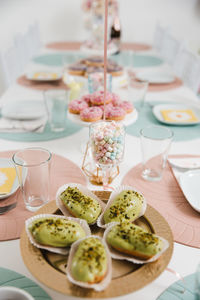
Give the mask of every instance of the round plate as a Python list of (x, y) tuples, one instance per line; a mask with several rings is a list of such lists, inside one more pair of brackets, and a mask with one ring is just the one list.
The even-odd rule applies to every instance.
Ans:
[[(136, 122), (136, 121), (138, 117), (138, 113), (136, 109), (134, 109), (134, 111), (132, 113), (126, 114), (125, 118), (121, 121), (119, 122), (121, 122), (126, 126), (128, 126), (135, 122)], [(90, 126), (92, 122), (86, 122), (81, 120), (79, 115), (75, 114), (73, 114), (68, 111), (67, 115), (69, 120), (70, 119), (73, 122), (77, 124), (85, 127), (89, 127)]]
[[(190, 107), (185, 105), (177, 104), (161, 104), (153, 107), (153, 113), (157, 120), (165, 124), (170, 125), (175, 125), (179, 126), (186, 125), (192, 125), (199, 124), (200, 122), (200, 109), (196, 107)], [(178, 111), (177, 113), (175, 112), (179, 110), (184, 110), (182, 111), (190, 110), (196, 116), (197, 120), (192, 121), (189, 121), (190, 115), (189, 116), (187, 112), (182, 112), (181, 115), (182, 118), (180, 119), (176, 118), (176, 114), (180, 115), (180, 113)], [(174, 111), (174, 114), (172, 115), (171, 113), (171, 119), (172, 117), (174, 118), (174, 122), (172, 118), (172, 121), (165, 120), (162, 114), (162, 111), (167, 111), (165, 110), (170, 110)]]
[[(18, 179), (17, 176), (16, 176), (13, 184), (10, 193), (4, 194), (0, 194), (0, 200), (3, 199), (7, 198), (16, 192), (19, 187)], [(0, 168), (14, 168), (14, 166), (11, 160), (12, 159), (6, 158), (0, 158)]]
[(185, 172), (181, 174), (179, 179), (180, 185), (181, 188), (186, 198), (189, 203), (194, 209), (200, 213), (200, 205), (199, 192), (200, 174), (200, 170), (190, 170), (192, 171)]
[(175, 77), (171, 74), (166, 73), (157, 71), (141, 71), (136, 74), (136, 78), (142, 81), (147, 81), (151, 84), (165, 84), (172, 83), (175, 79)]
[(17, 101), (11, 101), (7, 102), (2, 106), (1, 115), (6, 118), (20, 120), (26, 120), (37, 119), (43, 117), (46, 113), (45, 107), (43, 101), (35, 100), (21, 100)]
[(40, 299), (47, 300), (52, 300), (52, 298), (38, 285), (33, 281), (21, 274), (5, 268), (0, 268), (0, 286), (13, 286), (24, 290), (34, 297), (35, 300), (42, 300)]
[(39, 70), (37, 71), (33, 71), (26, 74), (26, 78), (30, 80), (42, 82), (52, 81), (56, 81), (61, 79), (62, 78), (62, 74), (61, 72), (45, 71)]
[[(103, 292), (95, 292), (94, 290), (81, 288), (69, 282), (66, 276), (65, 271), (67, 261), (67, 257), (56, 255), (58, 254), (50, 254), (35, 247), (30, 243), (25, 231), (22, 232), (20, 243), (22, 257), (27, 267), (34, 276), (44, 284), (53, 289), (67, 295), (83, 298), (108, 298), (121, 296), (135, 291), (143, 287), (154, 280), (156, 278), (165, 270), (171, 258), (173, 250), (173, 238), (170, 227), (163, 217), (154, 209), (148, 205), (145, 215), (137, 220), (136, 224), (145, 228), (149, 231), (154, 232), (169, 241), (169, 247), (158, 260), (152, 263), (141, 265), (136, 265), (127, 261), (112, 260), (112, 267), (113, 273), (112, 280), (108, 287)], [(57, 213), (58, 211), (55, 201), (53, 201), (48, 204), (38, 211), (38, 214), (45, 213)], [(93, 234), (103, 235), (103, 230), (94, 225), (91, 229)], [(108, 199), (111, 192), (94, 192), (103, 199)]]

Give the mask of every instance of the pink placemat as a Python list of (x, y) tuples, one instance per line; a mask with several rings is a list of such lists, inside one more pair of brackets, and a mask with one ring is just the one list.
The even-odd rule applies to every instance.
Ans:
[[(155, 84), (149, 83), (148, 90), (148, 91), (153, 92), (157, 92), (169, 90), (173, 89), (178, 88), (183, 85), (183, 81), (176, 77), (175, 77), (174, 81), (170, 82), (171, 83)], [(136, 73), (132, 71), (129, 71), (128, 74), (129, 75), (131, 80), (139, 82), (141, 81), (136, 77)]]
[(139, 43), (139, 42), (137, 43), (122, 43), (121, 48), (123, 50), (141, 51), (146, 51), (152, 49), (152, 46), (148, 44), (143, 43)]
[[(166, 169), (163, 176), (162, 180), (157, 182), (152, 182), (144, 180), (141, 176), (142, 169), (142, 165), (139, 164), (130, 170), (125, 176), (122, 181), (123, 184), (129, 185), (134, 187), (144, 195), (148, 203), (161, 213), (166, 220), (169, 224), (173, 233), (175, 241), (182, 244), (193, 247), (200, 248), (200, 214), (195, 211), (188, 203), (183, 194), (176, 180), (168, 163), (167, 164)], [(173, 155), (172, 157), (186, 157), (186, 155)], [(197, 157), (191, 155), (189, 157)]]
[(52, 42), (47, 44), (46, 47), (51, 49), (58, 50), (79, 50), (82, 43), (80, 42), (70, 42), (63, 41), (59, 42)]
[[(79, 50), (82, 43), (80, 42), (54, 42), (47, 44), (46, 47), (51, 49), (60, 50)], [(122, 50), (127, 50), (140, 51), (144, 51), (152, 49), (152, 48), (150, 45), (141, 43), (123, 43), (121, 47)]]
[(180, 79), (176, 77), (174, 81), (170, 83), (162, 84), (149, 84), (148, 91), (153, 92), (157, 92), (169, 90), (173, 89), (178, 88), (183, 85), (183, 83)]
[(17, 83), (28, 88), (30, 88), (38, 90), (42, 90), (57, 89), (67, 89), (67, 88), (66, 84), (62, 81), (62, 79), (52, 82), (42, 81), (44, 82), (35, 81), (27, 79), (25, 75), (21, 75), (17, 80)]
[[(24, 225), (25, 220), (30, 217), (34, 213), (28, 212), (25, 208), (20, 188), (16, 193), (10, 197), (4, 200), (0, 200), (0, 206), (3, 206), (13, 202), (17, 201), (17, 205), (15, 209), (13, 209), (5, 214), (0, 216), (0, 240), (9, 240), (19, 238)], [(59, 155), (53, 154), (52, 157), (52, 162), (50, 174), (51, 181), (50, 186), (51, 186), (50, 195), (50, 200), (55, 200), (56, 190), (61, 186), (66, 183), (71, 182), (82, 183), (80, 184), (86, 185), (86, 177), (78, 166), (69, 160)], [(0, 157), (11, 158), (16, 151), (7, 151), (5, 152), (0, 152)]]

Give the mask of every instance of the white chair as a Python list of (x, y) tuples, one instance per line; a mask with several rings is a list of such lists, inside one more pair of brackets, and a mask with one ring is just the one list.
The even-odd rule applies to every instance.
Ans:
[(184, 46), (184, 41), (180, 41), (173, 36), (170, 31), (166, 31), (163, 37), (162, 43), (160, 51), (160, 54), (164, 61), (172, 65), (174, 64), (177, 56), (180, 51)]
[(16, 50), (15, 46), (13, 45), (4, 51), (0, 52), (0, 66), (1, 74), (3, 75), (4, 79), (4, 84), (5, 88), (6, 88), (14, 82), (19, 75), (20, 73), (20, 64)]
[(24, 33), (17, 33), (14, 37), (13, 44), (4, 51), (0, 48), (0, 70), (1, 88), (0, 86), (1, 93), (13, 83), (14, 83), (17, 78), (24, 72), (26, 66), (32, 57), (38, 53), (40, 49), (41, 45), (38, 25), (35, 21), (34, 23), (30, 25)]
[(160, 53), (163, 46), (164, 37), (168, 29), (169, 28), (167, 28), (163, 26), (158, 23), (157, 22), (156, 27), (154, 32), (153, 41), (153, 48), (157, 50), (158, 52), (159, 53)]
[(27, 44), (29, 48), (29, 55), (30, 55), (29, 59), (35, 55), (37, 55), (38, 54), (41, 47), (42, 46), (40, 36), (39, 26), (37, 22), (35, 21), (34, 23), (30, 25), (27, 31), (26, 40), (27, 38)]
[(200, 57), (196, 55), (184, 47), (183, 49), (181, 49), (177, 55), (175, 63), (173, 67), (175, 74), (182, 79), (184, 83), (196, 93), (198, 92), (200, 85)]

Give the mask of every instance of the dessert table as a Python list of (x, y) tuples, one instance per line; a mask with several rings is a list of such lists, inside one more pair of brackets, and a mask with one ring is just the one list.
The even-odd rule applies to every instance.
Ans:
[[(80, 127), (66, 135), (56, 139), (50, 139), (34, 141), (28, 140), (10, 138), (6, 137), (6, 133), (3, 135), (0, 134), (0, 151), (14, 150), (29, 147), (42, 147), (47, 149), (54, 153), (64, 157), (70, 160), (81, 168), (83, 158), (83, 154), (80, 149), (80, 141), (88, 142), (88, 128)], [(0, 266), (14, 271), (20, 273), (34, 281), (46, 291), (52, 299), (58, 300), (75, 299), (74, 297), (65, 295), (47, 287), (34, 278), (27, 268), (23, 261), (20, 251), (19, 239), (12, 240), (0, 241)], [(198, 238), (199, 244), (197, 248), (174, 242), (174, 249), (172, 257), (168, 267), (179, 274), (183, 277), (194, 273), (200, 260), (199, 250), (200, 246), (200, 238)], [(166, 289), (173, 283), (179, 279), (172, 272), (165, 270), (157, 279), (143, 288), (131, 294), (121, 296), (120, 300), (144, 300), (142, 299), (155, 300)], [(119, 185), (125, 176), (134, 166), (138, 165), (141, 161), (140, 141), (137, 135), (129, 127), (126, 136), (126, 143), (124, 160), (120, 166), (120, 174), (114, 181), (112, 185), (114, 187)], [(147, 93), (145, 106), (149, 104), (153, 101), (173, 103), (198, 103), (198, 98), (190, 89), (183, 85), (176, 88), (162, 91), (150, 91)], [(0, 99), (0, 105), (11, 99), (19, 100), (22, 99), (28, 99), (43, 100), (43, 95), (42, 91), (25, 87), (16, 82), (16, 83), (10, 86)], [(170, 150), (170, 154), (184, 154), (199, 155), (200, 145), (200, 131), (191, 140), (188, 135), (186, 140), (185, 138), (174, 141)], [(41, 53), (55, 53), (61, 49), (56, 50), (49, 46), (49, 48), (43, 49)], [(102, 189), (93, 185), (88, 182), (88, 187), (93, 190)], [(153, 53), (151, 49), (147, 50), (143, 53)], [(36, 67), (33, 62), (27, 68)], [(159, 65), (154, 67), (158, 69), (164, 66)], [(69, 50), (73, 49), (73, 44)], [(199, 236), (200, 234), (200, 224), (199, 226)], [(77, 43), (75, 46), (77, 51)], [(179, 227), (180, 233), (182, 229)], [(185, 134), (189, 135), (189, 132)]]

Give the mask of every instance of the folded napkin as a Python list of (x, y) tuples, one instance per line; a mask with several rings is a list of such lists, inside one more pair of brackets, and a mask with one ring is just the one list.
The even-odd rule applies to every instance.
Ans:
[(182, 174), (187, 171), (191, 170), (200, 169), (200, 157), (186, 157), (184, 158), (168, 158), (168, 161), (170, 165), (174, 175), (179, 185), (180, 182), (179, 181), (181, 174)]
[[(193, 209), (199, 212), (200, 212), (200, 204), (198, 194), (198, 185), (199, 183), (194, 178), (191, 180), (188, 180), (184, 183), (188, 183), (183, 185), (184, 180), (183, 179), (185, 175), (183, 175), (185, 172), (195, 170), (200, 170), (200, 157), (188, 157), (186, 158), (174, 158), (168, 159), (172, 169), (172, 171), (186, 199)], [(187, 178), (189, 179), (189, 177), (185, 177)]]
[[(187, 157), (183, 158), (168, 158), (168, 160), (171, 166), (176, 168), (176, 167), (180, 169), (192, 169), (200, 168), (200, 157)], [(182, 170), (184, 171), (186, 170)]]
[(0, 168), (0, 194), (5, 194), (10, 193), (11, 190), (16, 176), (16, 173), (15, 168), (9, 167), (7, 168)]
[(11, 132), (15, 133), (20, 132), (43, 132), (47, 120), (46, 117), (38, 119), (30, 120), (13, 120), (5, 118), (0, 118), (0, 132)]

